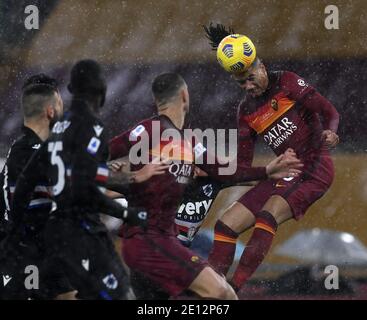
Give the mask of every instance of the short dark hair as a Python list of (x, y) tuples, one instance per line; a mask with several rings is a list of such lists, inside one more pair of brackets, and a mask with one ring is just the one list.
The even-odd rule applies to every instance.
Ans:
[(77, 62), (72, 68), (70, 76), (70, 82), (68, 86), (69, 91), (73, 94), (105, 94), (106, 90), (106, 81), (104, 77), (103, 72), (101, 65), (97, 62), (93, 60), (89, 59), (85, 59)]
[(160, 75), (155, 78), (152, 84), (152, 89), (153, 95), (157, 102), (158, 106), (166, 104), (171, 99), (177, 95), (182, 86), (186, 84), (183, 78), (179, 74), (175, 73), (165, 73)]
[(55, 92), (56, 94), (58, 91), (58, 89), (52, 85), (42, 83), (34, 83), (30, 82), (27, 86), (23, 86), (23, 92), (21, 102), (23, 114), (26, 119), (32, 118), (40, 115), (44, 108), (46, 103), (56, 104)]
[(25, 80), (23, 85), (22, 88), (23, 91), (30, 87), (31, 86), (49, 86), (55, 90), (56, 91), (58, 91), (58, 84), (57, 80), (51, 77), (50, 77), (43, 73), (39, 73), (41, 74), (36, 74), (31, 76)]

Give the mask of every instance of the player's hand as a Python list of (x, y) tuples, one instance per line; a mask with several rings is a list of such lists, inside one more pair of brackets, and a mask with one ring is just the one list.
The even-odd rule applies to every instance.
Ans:
[(113, 172), (122, 172), (127, 165), (128, 165), (127, 162), (120, 160), (116, 160), (108, 162), (108, 168)]
[(123, 221), (130, 226), (139, 226), (143, 228), (145, 231), (146, 227), (147, 229), (148, 215), (144, 208), (138, 207), (131, 207), (127, 209), (124, 209), (123, 216)]
[(336, 146), (339, 142), (339, 136), (334, 132), (330, 130), (324, 130), (322, 133), (322, 137), (325, 141), (326, 145), (330, 148), (335, 148)]
[(293, 155), (291, 151), (288, 152), (279, 156), (273, 160), (266, 166), (266, 170), (267, 174), (270, 179), (280, 179), (288, 177), (296, 177), (302, 172), (299, 169), (303, 167), (303, 165), (300, 160)]
[(284, 153), (284, 158), (297, 158), (297, 156), (295, 152), (292, 148), (288, 148)]
[(144, 167), (137, 171), (133, 172), (134, 176), (133, 181), (137, 183), (141, 183), (148, 180), (149, 179), (154, 176), (164, 174), (166, 171), (170, 166), (171, 165), (167, 164), (167, 161), (163, 160), (163, 161), (153, 160), (152, 162), (144, 166)]

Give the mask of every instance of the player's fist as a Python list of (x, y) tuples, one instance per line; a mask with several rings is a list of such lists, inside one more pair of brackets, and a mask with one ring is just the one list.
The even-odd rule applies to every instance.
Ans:
[(127, 209), (124, 209), (123, 218), (124, 223), (128, 224), (130, 226), (139, 226), (141, 227), (145, 230), (147, 226), (148, 216), (148, 215), (144, 208), (138, 207), (131, 207)]
[(322, 133), (322, 137), (326, 144), (329, 148), (334, 148), (339, 142), (339, 136), (334, 132), (330, 130), (324, 130)]

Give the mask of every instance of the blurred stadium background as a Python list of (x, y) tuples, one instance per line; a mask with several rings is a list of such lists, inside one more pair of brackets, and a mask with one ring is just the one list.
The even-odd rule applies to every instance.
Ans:
[[(367, 247), (367, 173), (366, 162), (367, 140), (367, 89), (367, 32), (367, 2), (363, 0), (333, 1), (338, 7), (340, 17), (339, 30), (326, 30), (324, 26), (325, 7), (330, 1), (251, 0), (245, 1), (210, 1), (131, 0), (123, 1), (66, 0), (0, 1), (0, 157), (5, 157), (10, 144), (17, 135), (21, 124), (20, 109), (20, 87), (25, 77), (36, 72), (44, 72), (57, 78), (62, 84), (61, 92), (67, 106), (69, 97), (66, 87), (70, 65), (82, 58), (94, 58), (104, 64), (108, 78), (108, 95), (103, 117), (112, 136), (128, 128), (138, 121), (151, 115), (154, 109), (150, 92), (151, 81), (159, 72), (176, 71), (182, 74), (188, 83), (191, 95), (191, 113), (187, 122), (191, 127), (210, 128), (236, 128), (236, 107), (243, 93), (217, 63), (202, 30), (202, 25), (211, 22), (231, 25), (237, 32), (248, 35), (255, 42), (258, 54), (270, 69), (287, 69), (304, 77), (335, 105), (341, 115), (340, 134), (341, 142), (335, 153), (336, 177), (333, 186), (326, 196), (314, 205), (302, 221), (288, 223), (279, 230), (272, 250), (263, 265), (255, 275), (255, 279), (273, 279), (285, 270), (284, 266), (301, 265), (292, 259), (275, 255), (276, 248), (298, 231), (319, 228), (351, 233)], [(205, 228), (211, 228), (226, 206), (246, 191), (246, 187), (225, 189), (218, 197), (205, 224)], [(24, 26), (24, 7), (30, 4), (37, 5), (40, 13), (40, 30), (26, 30)], [(366, 267), (350, 268), (342, 269), (345, 276), (352, 281), (367, 279)], [(255, 163), (263, 163), (271, 156), (260, 142)], [(356, 298), (366, 295), (365, 291), (357, 289), (357, 293), (347, 295)], [(288, 292), (298, 291), (292, 286)], [(267, 295), (260, 291), (257, 297)], [(240, 239), (246, 241), (246, 236)]]

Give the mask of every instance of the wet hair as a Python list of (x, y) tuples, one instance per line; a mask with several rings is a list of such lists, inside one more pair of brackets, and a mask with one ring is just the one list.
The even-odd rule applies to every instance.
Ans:
[(160, 75), (155, 78), (152, 84), (152, 92), (155, 99), (157, 103), (158, 107), (163, 105), (172, 100), (172, 98), (176, 97), (182, 87), (186, 84), (184, 79), (180, 75), (176, 73), (165, 73)]
[(216, 50), (218, 47), (222, 39), (231, 34), (235, 34), (234, 28), (230, 27), (226, 28), (225, 26), (221, 24), (217, 24), (215, 27), (212, 22), (207, 26), (203, 26), (204, 29), (206, 33), (206, 37), (209, 39), (212, 50)]
[(23, 114), (26, 119), (32, 118), (41, 115), (43, 111), (46, 104), (56, 104), (56, 99), (55, 95), (58, 91), (58, 84), (56, 79), (50, 77), (42, 73), (31, 76), (26, 79), (22, 87), (22, 95), (21, 102), (22, 110)]

